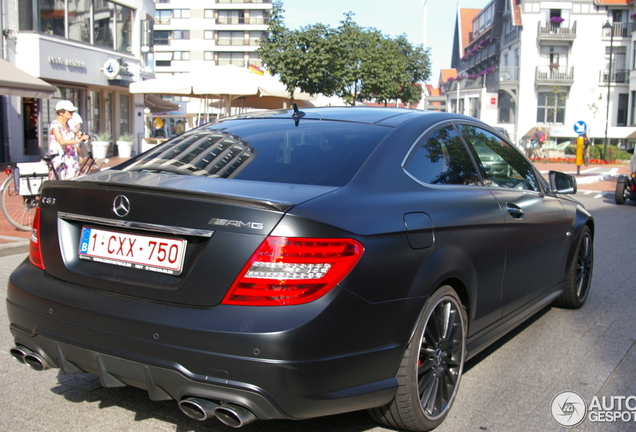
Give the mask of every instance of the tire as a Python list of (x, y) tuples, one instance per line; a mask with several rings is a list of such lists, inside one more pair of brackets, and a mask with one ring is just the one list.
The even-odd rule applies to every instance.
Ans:
[(621, 205), (625, 203), (627, 195), (627, 186), (624, 180), (622, 182), (620, 178), (617, 182), (615, 192), (615, 203)]
[(555, 301), (555, 305), (560, 307), (572, 309), (578, 309), (584, 305), (588, 295), (592, 277), (593, 269), (593, 241), (590, 229), (586, 226), (582, 230), (575, 253), (571, 262), (569, 271), (565, 285), (565, 289), (561, 296)]
[(385, 406), (368, 411), (376, 421), (393, 428), (412, 431), (429, 431), (442, 423), (450, 409), (458, 390), (466, 354), (466, 337), (467, 323), (466, 312), (456, 292), (448, 285), (437, 290), (428, 301), (411, 340), (407, 347), (398, 371), (397, 378), (399, 386), (394, 400)]
[(15, 187), (14, 178), (11, 174), (4, 182), (0, 190), (1, 198), (0, 205), (5, 218), (15, 227), (19, 230), (28, 231), (32, 229), (33, 219), (35, 215), (38, 202), (37, 196), (20, 196)]
[(542, 148), (540, 151), (541, 162), (545, 163), (549, 162), (549, 156), (548, 151)]
[(588, 166), (590, 162), (590, 155), (589, 150), (586, 152), (584, 152), (583, 164), (586, 166)]

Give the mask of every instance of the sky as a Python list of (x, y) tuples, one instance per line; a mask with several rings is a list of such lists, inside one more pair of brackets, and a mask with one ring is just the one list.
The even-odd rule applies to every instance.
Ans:
[[(405, 34), (412, 45), (422, 45), (424, 38), (424, 15), (423, 0), (282, 0), (286, 28), (296, 29), (307, 25), (321, 23), (336, 28), (344, 18), (344, 13), (351, 11), (355, 14), (352, 19), (361, 27), (373, 27), (392, 37)], [(428, 0), (428, 14), (426, 36), (426, 44), (430, 49), (432, 64), (432, 73), (428, 82), (437, 84), (439, 76), (439, 71), (450, 67), (452, 48), (458, 4), (460, 8), (484, 8), (491, 0)]]

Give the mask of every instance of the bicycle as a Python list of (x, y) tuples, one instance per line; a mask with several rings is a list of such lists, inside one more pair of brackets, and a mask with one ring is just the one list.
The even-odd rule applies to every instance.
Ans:
[(586, 166), (588, 166), (590, 162), (590, 148), (589, 150), (590, 145), (588, 144), (589, 145), (584, 145), (583, 160), (583, 164)]
[(526, 156), (533, 161), (540, 161), (546, 164), (549, 160), (549, 155), (547, 150), (542, 146), (541, 147), (535, 139), (530, 142), (530, 147), (526, 149)]
[[(0, 206), (7, 221), (19, 230), (26, 231), (31, 230), (35, 211), (39, 204), (41, 188), (44, 182), (50, 179), (59, 180), (59, 176), (53, 165), (50, 155), (45, 155), (37, 162), (17, 163), (15, 168), (8, 168), (4, 171), (9, 177), (5, 180), (0, 188)], [(88, 156), (82, 161), (78, 177), (100, 169), (109, 159), (104, 159), (98, 164), (93, 155), (90, 145), (86, 145)]]

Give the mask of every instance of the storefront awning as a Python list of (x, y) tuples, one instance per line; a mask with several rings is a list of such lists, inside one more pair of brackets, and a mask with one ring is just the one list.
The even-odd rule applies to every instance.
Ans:
[(57, 88), (36, 77), (33, 76), (0, 58), (0, 95), (15, 96), (35, 98), (43, 98), (47, 99), (52, 97)]
[(181, 108), (179, 105), (162, 99), (162, 98), (153, 95), (145, 94), (144, 99), (145, 107), (149, 108), (151, 112), (158, 112), (177, 111)]

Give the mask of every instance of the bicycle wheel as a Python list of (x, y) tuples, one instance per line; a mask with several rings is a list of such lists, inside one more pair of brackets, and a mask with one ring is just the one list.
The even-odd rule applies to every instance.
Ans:
[(549, 162), (549, 154), (547, 150), (542, 148), (539, 153), (540, 153), (540, 156), (541, 162), (545, 163)]
[(39, 196), (21, 196), (16, 189), (13, 176), (9, 176), (3, 183), (0, 191), (1, 195), (0, 205), (5, 218), (15, 227), (20, 230), (25, 231), (31, 230), (37, 206), (38, 206)]
[(584, 152), (583, 164), (586, 166), (588, 166), (590, 162), (590, 155), (589, 150)]

